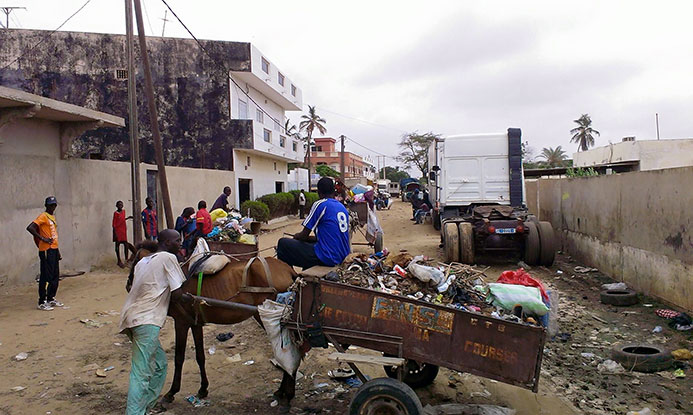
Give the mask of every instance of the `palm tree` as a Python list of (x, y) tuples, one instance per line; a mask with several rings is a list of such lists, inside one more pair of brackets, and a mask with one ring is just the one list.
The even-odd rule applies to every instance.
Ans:
[(307, 155), (309, 176), (308, 177), (308, 187), (310, 192), (311, 184), (311, 167), (312, 135), (314, 130), (317, 129), (321, 134), (325, 134), (327, 130), (325, 126), (326, 120), (322, 118), (316, 113), (315, 106), (309, 106), (308, 115), (301, 115), (302, 120), (299, 125), (300, 131), (306, 131), (307, 135)]
[(291, 123), (291, 121), (287, 118), (285, 121), (284, 129), (285, 133), (288, 137), (295, 138), (300, 138), (300, 134), (298, 132), (296, 125)]
[(550, 147), (548, 148), (543, 148), (540, 156), (546, 160), (548, 167), (557, 167), (562, 165), (563, 161), (567, 159), (567, 155), (560, 145), (554, 149)]
[(580, 118), (573, 121), (579, 125), (570, 131), (573, 136), (570, 141), (573, 142), (578, 143), (578, 151), (587, 151), (589, 147), (594, 146), (594, 135), (600, 136), (599, 132), (591, 127), (592, 121), (588, 114), (582, 114)]

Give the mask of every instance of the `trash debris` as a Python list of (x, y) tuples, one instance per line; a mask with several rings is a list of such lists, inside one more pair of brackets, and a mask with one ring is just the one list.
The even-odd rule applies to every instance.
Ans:
[(517, 264), (518, 267), (522, 268), (527, 271), (531, 270), (533, 268), (527, 264), (523, 261), (519, 261)]
[(564, 273), (563, 271), (559, 269), (559, 270), (556, 271), (556, 274), (561, 275)]
[(576, 266), (574, 269), (575, 272), (579, 273), (583, 273), (598, 272), (598, 270), (597, 268), (593, 268), (581, 266)]
[(94, 363), (86, 365), (80, 370), (83, 372), (89, 372), (94, 371), (100, 368), (100, 367), (98, 364)]
[(104, 317), (102, 316), (117, 316), (121, 313), (119, 311), (113, 310), (109, 310), (107, 311), (98, 311), (94, 313), (98, 316)]
[(317, 383), (319, 384), (315, 384), (315, 388), (318, 389), (320, 389), (325, 388), (329, 386), (329, 383)]
[(225, 341), (229, 340), (234, 337), (234, 333), (230, 332), (226, 332), (228, 333), (221, 333), (217, 334), (216, 339), (221, 342), (225, 342)]
[(214, 355), (216, 352), (216, 348), (215, 346), (211, 346), (210, 348), (209, 346), (208, 352), (210, 355)]
[(200, 399), (196, 396), (195, 395), (191, 395), (187, 397), (186, 396), (185, 400), (190, 403), (193, 407), (197, 408), (202, 407), (209, 406), (210, 402), (209, 400)]
[(472, 398), (477, 397), (489, 398), (493, 395), (487, 389), (483, 389), (483, 391), (481, 392), (472, 392), (470, 395)]
[(28, 357), (28, 353), (24, 352), (22, 352), (13, 357), (17, 361), (22, 361), (27, 359)]
[(95, 320), (89, 319), (80, 319), (80, 322), (84, 324), (88, 327), (99, 328), (104, 326), (105, 325), (111, 323), (109, 322), (100, 322)]
[(252, 365), (256, 362), (253, 360), (249, 360), (245, 362), (242, 364), (248, 366), (251, 365)]
[(678, 369), (674, 371), (674, 374), (675, 378), (685, 378), (685, 374), (683, 370), (684, 369)]
[(622, 282), (618, 282), (620, 283), (614, 283), (602, 284), (601, 289), (604, 290), (615, 290), (613, 291), (627, 290), (628, 286), (624, 283)]
[(229, 363), (236, 363), (241, 361), (242, 359), (240, 353), (238, 353), (234, 355), (226, 358), (225, 361)]
[(671, 320), (668, 324), (670, 327), (675, 329), (678, 331), (688, 331), (693, 329), (693, 320), (688, 314), (684, 313), (680, 313), (680, 314), (673, 318)]
[(587, 352), (585, 353), (581, 353), (581, 356), (585, 358), (594, 358), (596, 354)]
[(668, 319), (672, 319), (679, 316), (681, 313), (674, 310), (668, 309), (657, 309), (655, 312), (656, 315), (660, 317)]
[(95, 372), (96, 376), (99, 377), (106, 377), (107, 375), (105, 369), (97, 369)]
[(663, 329), (662, 328), (661, 326), (656, 326), (652, 331), (652, 333), (661, 333)]
[(647, 407), (637, 411), (630, 411), (625, 415), (652, 415), (652, 414), (651, 410)]
[(357, 377), (359, 376), (351, 376), (353, 377), (346, 378), (344, 379), (347, 385), (351, 387), (352, 388), (357, 388), (361, 387), (364, 383)]
[(16, 386), (11, 388), (11, 391), (16, 392), (22, 391), (22, 390), (26, 389), (26, 387), (20, 386)]
[(423, 409), (423, 415), (516, 415), (516, 410), (495, 405), (477, 404), (460, 404), (454, 403), (452, 404), (445, 404), (433, 406), (429, 404)]
[(339, 368), (328, 371), (328, 376), (331, 378), (335, 379), (344, 378), (348, 378), (355, 375), (355, 372), (351, 369), (350, 369)]
[(601, 363), (597, 367), (599, 373), (608, 374), (613, 374), (624, 373), (625, 371), (624, 367), (621, 364), (609, 359), (608, 359)]
[(692, 353), (687, 349), (678, 349), (671, 352), (672, 356), (677, 360), (689, 360), (693, 359), (693, 353)]
[(274, 400), (270, 403), (270, 407), (274, 407), (278, 406), (278, 402), (276, 399)]

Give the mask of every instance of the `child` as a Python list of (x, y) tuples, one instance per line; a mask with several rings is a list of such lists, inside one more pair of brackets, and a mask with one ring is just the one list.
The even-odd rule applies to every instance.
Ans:
[(126, 213), (123, 207), (123, 201), (116, 201), (116, 210), (113, 215), (112, 223), (113, 233), (113, 240), (115, 244), (115, 250), (117, 258), (117, 265), (123, 269), (125, 266), (120, 257), (120, 245), (123, 245), (125, 261), (128, 262), (128, 249), (134, 253), (134, 248), (127, 240), (127, 233), (126, 220), (133, 219), (133, 216), (126, 217)]

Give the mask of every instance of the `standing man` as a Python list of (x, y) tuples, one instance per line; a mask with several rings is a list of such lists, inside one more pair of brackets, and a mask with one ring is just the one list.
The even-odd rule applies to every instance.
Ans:
[(116, 210), (113, 215), (112, 223), (113, 233), (113, 240), (115, 244), (115, 250), (117, 258), (117, 265), (123, 269), (124, 264), (121, 260), (120, 253), (120, 246), (123, 245), (124, 256), (126, 263), (128, 260), (128, 251), (135, 252), (134, 247), (127, 240), (127, 231), (126, 220), (133, 219), (133, 216), (126, 217), (126, 213), (122, 206), (124, 206), (122, 201), (116, 201)]
[(40, 274), (38, 291), (39, 295), (38, 306), (39, 310), (49, 311), (54, 309), (54, 307), (61, 307), (65, 305), (54, 298), (57, 293), (59, 282), (59, 261), (62, 259), (58, 248), (58, 242), (57, 223), (54, 214), (58, 202), (54, 196), (50, 196), (45, 199), (45, 212), (41, 213), (36, 219), (27, 226), (27, 231), (34, 236), (34, 241), (39, 250), (40, 268)]
[(168, 229), (161, 232), (159, 239), (157, 252), (140, 260), (135, 266), (133, 284), (121, 312), (120, 331), (128, 335), (132, 343), (132, 358), (127, 401), (126, 415), (142, 415), (154, 407), (165, 382), (167, 367), (167, 359), (159, 339), (159, 332), (165, 323), (170, 301), (179, 302), (190, 301), (189, 294), (183, 294), (181, 286), (186, 279), (178, 263), (176, 255), (180, 248), (180, 234), (174, 230)]
[(211, 217), (209, 213), (206, 208), (206, 201), (202, 200), (198, 202), (198, 210), (196, 214), (196, 219), (198, 234), (200, 236), (204, 236), (213, 231), (213, 229)]
[[(323, 177), (318, 182), (318, 194), (321, 199), (314, 203), (309, 214), (303, 222), (303, 230), (290, 238), (282, 238), (278, 241), (277, 252), (277, 257), (288, 264), (306, 269), (316, 265), (333, 266), (340, 264), (350, 252), (349, 233), (349, 215), (344, 205), (334, 199), (335, 191), (334, 183), (331, 178)], [(311, 231), (315, 232), (315, 236), (310, 236)]]
[(299, 211), (300, 219), (304, 219), (304, 211), (306, 203), (306, 198), (304, 193), (304, 189), (301, 189), (298, 198)]
[(231, 194), (231, 187), (227, 186), (223, 188), (223, 193), (217, 198), (212, 207), (211, 212), (219, 208), (223, 209), (224, 211), (229, 212), (230, 210), (228, 203), (228, 198)]
[(154, 208), (154, 203), (151, 197), (148, 197), (145, 199), (146, 207), (142, 212), (142, 224), (144, 229), (144, 233), (145, 239), (156, 240), (158, 235), (158, 229), (157, 214)]

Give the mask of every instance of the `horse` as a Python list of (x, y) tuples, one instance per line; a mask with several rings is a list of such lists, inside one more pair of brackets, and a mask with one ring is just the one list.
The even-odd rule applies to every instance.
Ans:
[[(191, 328), (194, 341), (197, 362), (200, 370), (201, 384), (196, 397), (203, 400), (208, 394), (209, 382), (206, 375), (203, 327), (204, 323), (227, 324), (235, 324), (252, 317), (259, 319), (255, 312), (212, 307), (207, 305), (175, 303), (169, 305), (168, 315), (174, 318), (175, 336), (175, 372), (171, 387), (161, 400), (171, 404), (181, 387), (181, 379), (188, 333)], [(285, 292), (290, 287), (297, 275), (291, 266), (275, 258), (269, 257), (265, 259), (271, 274), (274, 292), (250, 292), (240, 291), (246, 262), (234, 259), (216, 274), (204, 276), (200, 295), (204, 297), (256, 306), (261, 304), (267, 299), (275, 300), (277, 292)], [(286, 408), (295, 394), (295, 374), (288, 374), (284, 370), (280, 387), (273, 395)], [(261, 261), (253, 261), (248, 270), (248, 287), (269, 287), (268, 281)], [(131, 267), (126, 288), (129, 292), (134, 276), (134, 269), (139, 260), (157, 251), (157, 243), (153, 241), (144, 241), (138, 244), (137, 253)], [(198, 294), (198, 276), (190, 276), (182, 286), (183, 293)], [(183, 271), (187, 274), (187, 264)]]

